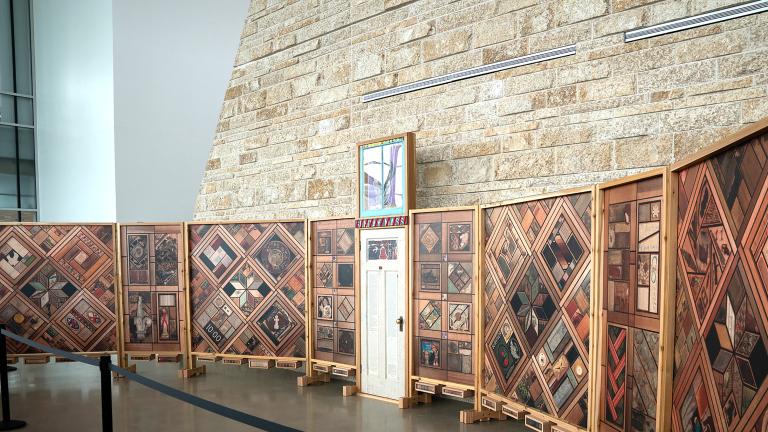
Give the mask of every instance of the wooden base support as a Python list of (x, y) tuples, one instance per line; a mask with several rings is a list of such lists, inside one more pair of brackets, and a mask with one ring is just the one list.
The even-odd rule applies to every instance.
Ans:
[(304, 387), (312, 385), (327, 383), (331, 382), (331, 378), (330, 374), (324, 373), (320, 373), (312, 376), (301, 376), (297, 378), (297, 386)]
[(202, 365), (192, 368), (179, 370), (178, 373), (179, 377), (184, 378), (191, 378), (200, 375), (204, 375), (206, 372), (206, 365)]
[(179, 363), (182, 359), (182, 355), (180, 354), (176, 354), (174, 355), (158, 355), (157, 358), (157, 362), (160, 363)]
[(256, 369), (269, 369), (275, 367), (275, 360), (271, 359), (250, 359), (248, 362), (248, 367)]
[(404, 397), (399, 399), (398, 403), (399, 409), (408, 409), (414, 407), (419, 404), (432, 404), (432, 394), (426, 393), (417, 393), (412, 397)]
[(471, 409), (469, 410), (464, 410), (460, 411), (460, 422), (466, 424), (470, 424), (478, 422), (482, 422), (494, 420), (505, 420), (508, 418), (502, 412), (498, 411), (494, 411), (487, 409), (483, 409), (480, 411), (478, 411)]
[(129, 357), (130, 360), (137, 361), (150, 361), (155, 359), (156, 355), (153, 353), (147, 353), (145, 354), (131, 354)]
[(56, 356), (54, 360), (56, 364), (57, 363), (61, 363), (72, 362), (74, 361), (66, 357)]
[(302, 367), (302, 361), (294, 360), (280, 360), (276, 361), (276, 367), (280, 369), (298, 369)]
[(41, 355), (37, 356), (32, 356), (24, 357), (24, 364), (47, 364), (49, 361), (51, 356), (49, 355)]
[(198, 355), (196, 358), (197, 362), (206, 363), (214, 363), (218, 361), (220, 359), (216, 356), (205, 356)]
[[(135, 365), (130, 365), (125, 367), (124, 369), (128, 370), (129, 372), (136, 373), (136, 365), (134, 364)], [(124, 378), (124, 376), (119, 374), (118, 373), (113, 371), (112, 374), (113, 379), (119, 379)]]
[(346, 397), (351, 396), (355, 394), (359, 391), (358, 387), (355, 385), (346, 385), (344, 386), (343, 387), (343, 396)]

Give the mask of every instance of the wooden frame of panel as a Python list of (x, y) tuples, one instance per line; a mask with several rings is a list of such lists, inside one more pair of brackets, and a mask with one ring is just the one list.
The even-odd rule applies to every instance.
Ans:
[[(309, 219), (306, 226), (307, 238), (306, 250), (307, 264), (305, 279), (306, 284), (307, 314), (307, 362), (306, 375), (310, 378), (307, 383), (324, 382), (316, 377), (320, 374), (314, 368), (315, 364), (332, 369), (328, 375), (333, 375), (332, 370), (337, 365), (354, 372), (353, 385), (343, 387), (344, 396), (349, 396), (357, 392), (360, 366), (360, 351), (359, 300), (360, 293), (359, 272), (359, 256), (360, 252), (359, 241), (354, 223), (355, 218), (338, 216), (332, 217)], [(355, 299), (355, 330), (355, 360), (352, 364), (318, 359), (314, 358), (315, 345), (314, 340), (316, 304), (313, 287), (314, 273), (315, 268), (313, 264), (314, 252), (314, 226), (318, 223), (335, 221), (352, 220), (351, 229), (356, 232), (353, 246), (354, 252), (353, 262), (354, 266), (354, 278), (353, 287)]]
[[(178, 311), (180, 317), (184, 316), (184, 319), (179, 318), (180, 323), (179, 328), (179, 342), (181, 349), (177, 351), (173, 350), (169, 351), (160, 350), (140, 351), (126, 349), (125, 340), (125, 334), (123, 334), (120, 340), (121, 354), (119, 357), (120, 364), (124, 367), (128, 365), (131, 355), (139, 355), (143, 354), (157, 356), (181, 356), (184, 360), (188, 348), (186, 335), (188, 324), (187, 305), (186, 305), (188, 294), (188, 283), (186, 259), (186, 252), (181, 249), (185, 247), (185, 222), (159, 222), (155, 223), (145, 222), (134, 222), (132, 223), (118, 223), (116, 227), (117, 237), (116, 243), (118, 254), (117, 269), (118, 267), (118, 282), (121, 295), (120, 301), (121, 305), (121, 310), (124, 314), (127, 307), (123, 283), (122, 252), (122, 227), (178, 227), (179, 231), (179, 253), (182, 258), (179, 279), (179, 300), (183, 300), (186, 303)], [(125, 322), (121, 322), (121, 329), (124, 331)]]
[[(672, 253), (668, 264), (672, 270), (668, 276), (667, 281), (673, 287), (677, 287), (676, 273), (678, 264), (677, 260), (678, 236), (684, 233), (678, 231), (683, 229), (678, 218), (685, 215), (678, 214), (679, 206), (679, 181), (681, 172), (696, 165), (702, 164), (758, 137), (768, 134), (768, 116), (733, 133), (728, 135), (708, 146), (673, 164), (669, 168), (669, 183), (665, 186), (669, 189), (670, 197), (668, 209), (670, 222), (669, 240)], [(664, 371), (664, 392), (660, 396), (660, 402), (668, 411), (668, 417), (665, 430), (676, 430), (682, 426), (680, 415), (673, 404), (675, 395), (680, 390), (675, 387), (677, 381), (673, 375), (673, 364), (675, 352), (675, 336), (676, 326), (672, 321), (672, 330), (667, 342), (669, 347), (670, 367)], [(750, 244), (744, 244), (742, 239), (731, 253), (743, 256), (749, 254)], [(688, 378), (692, 381), (690, 367), (681, 366), (682, 376), (678, 377), (685, 382)], [(716, 419), (715, 427), (718, 431), (722, 427), (724, 419), (719, 418), (719, 412), (711, 413)], [(762, 387), (758, 387), (755, 399), (759, 400), (766, 395), (764, 382)], [(749, 409), (740, 420), (754, 416), (755, 405), (750, 404)], [(677, 317), (676, 303), (671, 303), (668, 313), (673, 317)], [(750, 273), (749, 268), (754, 266), (751, 260), (742, 258), (742, 263)], [(700, 363), (692, 369), (704, 375), (705, 366)], [(744, 220), (745, 226), (759, 223), (759, 215), (755, 220), (750, 221)], [(718, 398), (711, 399), (710, 389), (708, 396), (710, 405), (718, 403)], [(738, 425), (739, 421), (734, 425), (725, 424), (727, 429)], [(761, 311), (758, 305), (757, 316), (768, 311)], [(758, 428), (766, 424), (762, 423), (753, 425)], [(755, 211), (751, 217), (755, 217), (761, 212)], [(707, 356), (706, 347), (704, 353), (698, 355)], [(712, 190), (712, 194), (717, 194), (717, 190)], [(729, 224), (723, 219), (724, 226)], [(751, 272), (760, 272), (753, 268)], [(689, 358), (688, 362), (697, 362)], [(703, 384), (705, 390), (709, 385)], [(707, 382), (707, 377), (702, 379)], [(727, 207), (723, 211), (728, 212)]]
[[(587, 384), (588, 400), (587, 430), (592, 430), (591, 425), (592, 420), (595, 416), (592, 405), (595, 394), (593, 388), (598, 366), (596, 335), (599, 329), (598, 306), (600, 297), (596, 273), (596, 253), (595, 249), (596, 239), (597, 213), (596, 209), (598, 197), (596, 186), (585, 186), (523, 197), (479, 206), (478, 240), (480, 241), (478, 267), (478, 276), (480, 283), (478, 290), (478, 313), (481, 320), (485, 301), (485, 282), (486, 272), (485, 259), (486, 245), (484, 240), (485, 236), (485, 213), (487, 209), (518, 204), (552, 198), (556, 198), (585, 193), (591, 193), (591, 213), (590, 217), (592, 228), (591, 236), (590, 293), (589, 332), (590, 330), (588, 380)], [(477, 390), (475, 400), (475, 411), (474, 420), (506, 418), (502, 411), (505, 406), (541, 422), (548, 422), (566, 431), (581, 432), (586, 430), (568, 423), (557, 417), (540, 411), (500, 395), (488, 391), (483, 388), (482, 377), (485, 367), (484, 359), (485, 355), (485, 327), (484, 323), (479, 326), (479, 339), (483, 347), (482, 354), (478, 359), (479, 367), (476, 379)], [(483, 404), (484, 399), (497, 407), (489, 411), (489, 406)]]
[[(415, 207), (416, 194), (415, 191), (416, 187), (415, 150), (415, 136), (413, 132), (406, 132), (404, 133), (391, 135), (375, 139), (363, 141), (356, 144), (355, 151), (356, 173), (355, 182), (356, 215), (357, 219), (368, 219), (381, 217), (400, 216), (407, 215), (409, 210)], [(401, 213), (383, 216), (370, 216), (362, 217), (360, 205), (360, 148), (365, 145), (377, 143), (389, 140), (403, 137), (405, 144), (404, 164), (405, 174), (404, 197), (403, 201), (405, 210)]]
[[(357, 394), (366, 397), (386, 402), (399, 404), (402, 409), (408, 407), (408, 402), (413, 396), (412, 388), (409, 384), (409, 379), (412, 371), (409, 368), (409, 363), (412, 353), (410, 325), (408, 321), (412, 313), (412, 306), (409, 296), (411, 295), (409, 282), (410, 278), (409, 268), (410, 256), (410, 233), (409, 226), (393, 226), (389, 227), (361, 227), (355, 228), (355, 246), (357, 253), (355, 256), (355, 265), (357, 269), (358, 275), (360, 275), (360, 259), (362, 252), (362, 245), (360, 241), (360, 232), (364, 230), (389, 229), (404, 229), (404, 259), (406, 264), (404, 271), (406, 294), (405, 292), (406, 304), (404, 330), (404, 358), (407, 364), (404, 372), (403, 383), (406, 396), (399, 401), (365, 393), (362, 392), (362, 383), (363, 379), (360, 371), (361, 365), (361, 342), (362, 337), (361, 316), (361, 291), (362, 287), (358, 280), (358, 287), (356, 291), (356, 323), (358, 330), (360, 336), (356, 342), (356, 350), (357, 374), (356, 380), (357, 386)], [(387, 139), (373, 140), (375, 142)]]
[[(479, 219), (479, 206), (457, 206), (450, 207), (409, 210), (408, 239), (408, 300), (408, 316), (409, 322), (407, 323), (409, 342), (411, 347), (407, 361), (408, 384), (411, 395), (417, 394), (414, 386), (417, 381), (477, 393), (477, 383), (481, 370), (478, 366), (482, 357), (479, 349), (482, 345), (479, 334), (481, 327), (481, 310), (478, 299), (480, 290), (478, 269), (480, 250), (479, 226), (482, 225)], [(474, 238), (471, 243), (473, 248), (472, 269), (473, 298), (472, 315), (475, 327), (472, 346), (473, 352), (474, 385), (418, 376), (414, 372), (414, 364), (416, 360), (413, 342), (417, 321), (415, 317), (416, 306), (414, 302), (415, 284), (413, 278), (417, 275), (413, 258), (416, 254), (414, 248), (418, 247), (418, 234), (414, 215), (422, 214), (456, 212), (459, 211), (472, 211), (473, 223), (472, 234)]]
[[(300, 223), (304, 224), (304, 240), (302, 244), (305, 248), (308, 242), (307, 235), (307, 219), (295, 219), (269, 220), (221, 220), (185, 222), (184, 227), (185, 259), (185, 271), (187, 288), (186, 293), (187, 299), (186, 303), (188, 320), (187, 341), (188, 351), (185, 358), (185, 377), (205, 373), (204, 366), (197, 366), (197, 362), (200, 358), (205, 359), (209, 362), (214, 362), (219, 360), (232, 359), (259, 360), (264, 361), (265, 368), (271, 367), (277, 362), (306, 362), (308, 357), (285, 357), (267, 356), (241, 355), (234, 354), (197, 352), (192, 350), (192, 322), (194, 318), (191, 309), (190, 253), (189, 232), (192, 226), (207, 225), (258, 224)], [(304, 286), (305, 304), (303, 313), (304, 317), (305, 354), (308, 353), (307, 315), (308, 311), (306, 302), (307, 288), (306, 278), (307, 274), (307, 251), (304, 250), (304, 272), (305, 282)]]
[[(0, 222), (0, 227), (47, 226), (63, 226), (96, 225), (111, 226), (113, 239), (112, 245), (113, 257), (113, 273), (116, 280), (120, 277), (117, 262), (119, 259), (119, 250), (117, 224), (113, 222), (41, 222)], [(119, 285), (115, 281), (115, 308), (114, 312), (116, 316), (116, 349), (111, 351), (75, 352), (73, 353), (91, 357), (98, 357), (104, 355), (116, 355), (119, 360), (122, 356), (122, 351), (120, 341), (122, 338), (122, 333), (121, 303), (119, 299), (122, 295)], [(23, 354), (8, 354), (8, 363), (15, 362), (20, 358), (27, 359), (32, 361), (37, 358), (46, 358), (46, 361), (40, 363), (48, 363), (47, 359), (53, 355), (49, 353), (27, 353)], [(119, 363), (118, 366), (124, 366)]]
[[(670, 258), (673, 254), (674, 244), (668, 240), (676, 222), (671, 219), (669, 210), (671, 195), (669, 168), (658, 168), (597, 185), (597, 201), (600, 206), (597, 212), (598, 225), (596, 231), (598, 236), (594, 254), (599, 257), (596, 275), (600, 291), (599, 306), (600, 313), (599, 330), (596, 334), (599, 354), (595, 378), (593, 383), (595, 390), (590, 410), (596, 414), (591, 417), (591, 430), (600, 430), (601, 420), (604, 405), (602, 401), (604, 387), (602, 369), (606, 355), (603, 340), (606, 336), (607, 314), (603, 307), (603, 299), (607, 291), (603, 281), (603, 274), (607, 267), (603, 256), (607, 249), (604, 240), (603, 230), (606, 217), (604, 213), (606, 190), (658, 177), (661, 179), (661, 208), (660, 241), (659, 250), (662, 255), (659, 264), (659, 276), (660, 284), (658, 298), (659, 304), (658, 308), (659, 336), (657, 392), (656, 425), (656, 430), (669, 430), (671, 402), (670, 392), (672, 382), (668, 382), (673, 369), (674, 313), (668, 313), (674, 309), (674, 271), (670, 271)], [(671, 279), (673, 284), (668, 284)]]

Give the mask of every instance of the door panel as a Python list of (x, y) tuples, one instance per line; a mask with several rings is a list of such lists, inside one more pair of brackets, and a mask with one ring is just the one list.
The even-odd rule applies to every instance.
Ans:
[(396, 320), (401, 317), (405, 320), (405, 258), (405, 230), (400, 228), (361, 232), (363, 281), (361, 287), (361, 302), (362, 368), (361, 379), (363, 392), (396, 400), (404, 395), (405, 385), (404, 336), (405, 323), (402, 331)]

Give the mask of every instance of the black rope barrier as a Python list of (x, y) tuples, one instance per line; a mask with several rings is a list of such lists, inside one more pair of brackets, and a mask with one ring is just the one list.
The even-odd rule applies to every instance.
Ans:
[[(7, 356), (5, 336), (42, 351), (100, 368), (101, 373), (102, 407), (102, 421), (105, 432), (112, 431), (112, 424), (111, 381), (109, 377), (109, 370), (113, 371), (128, 379), (154, 390), (202, 409), (235, 421), (269, 432), (302, 432), (302, 431), (242, 412), (193, 395), (129, 371), (111, 363), (111, 356), (103, 356), (98, 360), (47, 346), (15, 334), (5, 329), (5, 325), (0, 323), (0, 355), (2, 355), (3, 362), (7, 362)], [(0, 369), (0, 377), (5, 377), (2, 379), (3, 421), (11, 416), (9, 412), (6, 418), (6, 402), (8, 398), (7, 377), (7, 371)], [(0, 423), (0, 430), (8, 430), (2, 428), (2, 423)]]

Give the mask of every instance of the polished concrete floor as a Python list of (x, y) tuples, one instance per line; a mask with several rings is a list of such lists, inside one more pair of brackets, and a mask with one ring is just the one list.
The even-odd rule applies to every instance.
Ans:
[[(469, 404), (438, 398), (433, 404), (402, 411), (396, 405), (356, 396), (345, 398), (341, 396), (341, 382), (303, 388), (296, 386), (297, 373), (280, 369), (260, 370), (224, 365), (208, 365), (208, 374), (185, 381), (176, 376), (177, 365), (139, 362), (137, 372), (157, 381), (250, 414), (306, 431), (441, 431), (470, 431), (485, 432), (526, 430), (521, 423), (509, 421), (461, 425), (458, 420), (459, 411), (468, 408)], [(29, 422), (24, 431), (101, 431), (99, 372), (97, 368), (81, 364), (60, 363), (44, 365), (17, 365), (18, 371), (9, 373), (12, 417)], [(115, 431), (251, 431), (255, 429), (189, 405), (133, 382), (120, 380), (113, 383), (113, 411)]]

